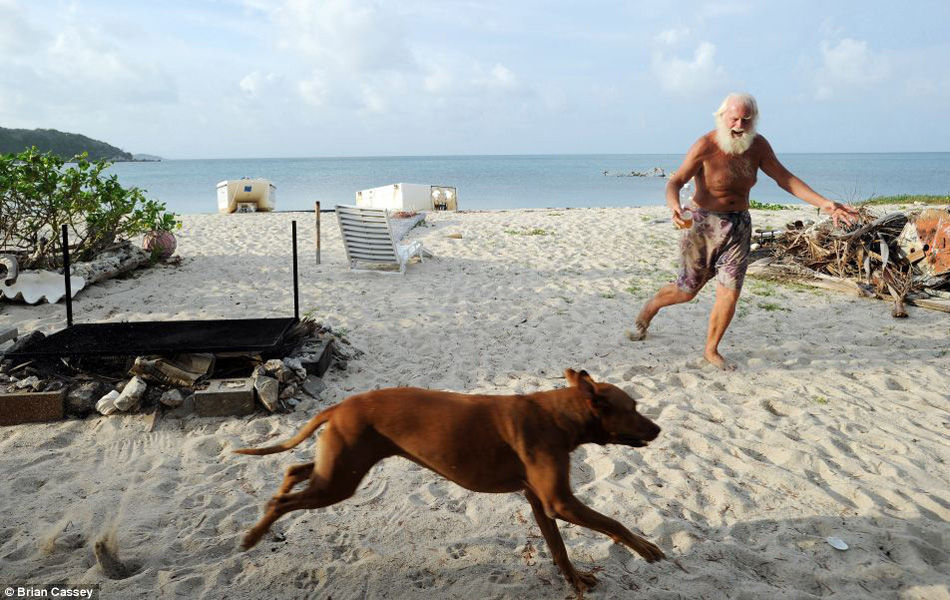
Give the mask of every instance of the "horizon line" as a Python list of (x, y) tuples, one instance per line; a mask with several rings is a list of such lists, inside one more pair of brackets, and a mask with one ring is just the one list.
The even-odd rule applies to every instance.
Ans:
[[(685, 156), (685, 153), (654, 152), (656, 153), (639, 152), (641, 153), (530, 153), (508, 154), (437, 154), (345, 155), (278, 156), (190, 157), (168, 157), (156, 155), (161, 160), (115, 161), (116, 162), (150, 162), (196, 160), (304, 160), (319, 159), (396, 159), (419, 158), (497, 158), (587, 156)], [(950, 154), (950, 150), (942, 151), (886, 151), (864, 152), (776, 152), (778, 156), (787, 155), (876, 155), (899, 154)], [(134, 154), (150, 154), (148, 153), (130, 153)]]

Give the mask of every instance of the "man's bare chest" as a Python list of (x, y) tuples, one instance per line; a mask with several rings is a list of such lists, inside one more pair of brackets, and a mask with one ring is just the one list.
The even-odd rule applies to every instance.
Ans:
[(736, 156), (720, 154), (704, 161), (703, 170), (704, 178), (708, 187), (712, 189), (722, 189), (747, 191), (756, 183), (759, 160), (754, 156), (746, 154)]

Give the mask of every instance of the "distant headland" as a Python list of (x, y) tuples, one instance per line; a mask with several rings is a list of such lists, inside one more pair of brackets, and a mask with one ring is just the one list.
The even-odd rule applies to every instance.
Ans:
[(33, 146), (42, 152), (51, 152), (67, 160), (86, 152), (91, 160), (107, 160), (113, 162), (143, 162), (162, 161), (161, 157), (145, 154), (134, 154), (124, 151), (105, 142), (90, 138), (84, 135), (59, 131), (54, 129), (12, 129), (0, 127), (0, 154), (18, 153)]

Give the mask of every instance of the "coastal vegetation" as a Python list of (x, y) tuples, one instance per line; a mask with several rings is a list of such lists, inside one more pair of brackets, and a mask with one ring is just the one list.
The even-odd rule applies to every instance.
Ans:
[(541, 228), (535, 228), (531, 229), (519, 230), (510, 229), (506, 229), (505, 233), (512, 235), (538, 236), (549, 235), (549, 232)]
[(774, 203), (765, 203), (758, 201), (754, 199), (750, 199), (750, 208), (760, 210), (782, 210), (791, 209), (792, 207), (788, 205), (784, 204)]
[(929, 205), (950, 205), (950, 194), (944, 195), (922, 195), (900, 194), (902, 195), (880, 196), (873, 196), (859, 203), (866, 206), (877, 205), (914, 204), (919, 203)]
[(90, 160), (128, 161), (136, 160), (133, 155), (109, 144), (80, 134), (61, 132), (54, 129), (10, 129), (0, 127), (0, 154), (18, 153), (35, 146), (41, 152), (51, 153), (66, 160), (70, 160), (85, 153)]
[(70, 251), (76, 260), (88, 260), (117, 243), (127, 241), (130, 237), (154, 231), (170, 231), (181, 226), (175, 215), (167, 211), (164, 203), (145, 197), (145, 191), (135, 187), (126, 188), (120, 185), (115, 175), (103, 175), (111, 163), (101, 160), (91, 162), (84, 153), (77, 157), (74, 164), (67, 167), (64, 159), (52, 152), (42, 153), (35, 147), (18, 153), (0, 155), (0, 252), (15, 254), (21, 268), (56, 268), (61, 262), (62, 251), (61, 228), (66, 224), (70, 231)]

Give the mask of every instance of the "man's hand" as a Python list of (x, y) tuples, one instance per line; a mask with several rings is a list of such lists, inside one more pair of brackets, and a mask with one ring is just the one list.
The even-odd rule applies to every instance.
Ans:
[(849, 205), (836, 202), (832, 202), (822, 209), (831, 217), (833, 222), (836, 227), (840, 226), (842, 221), (847, 224), (850, 225), (857, 221), (859, 214), (855, 208)]
[(684, 218), (682, 214), (683, 210), (681, 206), (677, 206), (673, 207), (670, 207), (672, 212), (672, 220), (677, 229), (681, 229), (685, 228), (687, 222)]

